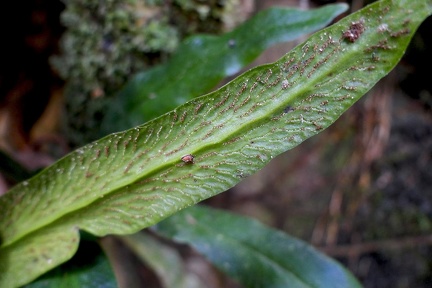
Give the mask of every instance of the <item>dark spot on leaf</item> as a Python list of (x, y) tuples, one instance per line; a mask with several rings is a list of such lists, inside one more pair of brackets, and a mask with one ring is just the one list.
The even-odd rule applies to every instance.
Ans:
[(364, 31), (365, 30), (364, 25), (363, 26), (364, 21), (362, 18), (361, 20), (356, 22), (352, 22), (349, 28), (349, 29), (344, 32), (343, 33), (343, 38), (348, 40), (351, 42), (355, 42), (361, 35)]
[(294, 111), (295, 109), (291, 106), (286, 106), (284, 109), (284, 113), (288, 113)]
[(320, 130), (324, 129), (323, 128), (321, 125), (316, 122), (312, 122), (312, 123), (315, 127), (317, 131)]

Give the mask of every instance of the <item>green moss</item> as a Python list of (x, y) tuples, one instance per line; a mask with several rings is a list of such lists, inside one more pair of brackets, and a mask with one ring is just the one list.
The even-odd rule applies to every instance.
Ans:
[(87, 0), (66, 0), (66, 8), (61, 17), (63, 23), (67, 30), (61, 41), (61, 55), (52, 58), (52, 63), (54, 67), (66, 81), (65, 98), (66, 103), (65, 132), (73, 145), (81, 145), (94, 139), (105, 109), (110, 100), (132, 75), (166, 59), (177, 47), (182, 38), (190, 34), (201, 32), (219, 33), (222, 29), (221, 16), (223, 12), (223, 6), (226, 1), (204, 1), (178, 0), (169, 5), (162, 1), (152, 0), (107, 0), (103, 1)]

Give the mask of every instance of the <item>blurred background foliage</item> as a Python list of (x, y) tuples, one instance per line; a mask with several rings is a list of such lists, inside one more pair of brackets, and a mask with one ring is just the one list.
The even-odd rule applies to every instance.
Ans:
[(60, 41), (60, 55), (51, 58), (51, 62), (62, 78), (67, 80), (64, 93), (66, 108), (64, 131), (68, 134), (68, 140), (75, 145), (83, 145), (95, 139), (106, 109), (115, 93), (122, 87), (131, 76), (139, 71), (144, 71), (153, 65), (163, 62), (174, 52), (183, 38), (196, 33), (207, 33), (218, 34), (233, 27), (246, 17), (235, 10), (240, 8), (238, 1), (230, 0), (208, 1), (186, 0), (163, 1), (127, 0), (121, 1), (88, 1), (65, 1), (66, 6), (61, 15), (61, 24), (67, 29)]
[[(432, 287), (432, 83), (429, 71), (432, 66), (432, 21), (429, 17), (421, 26), (400, 65), (330, 128), (296, 148), (276, 158), (264, 169), (227, 192), (208, 200), (207, 204), (250, 216), (307, 241), (346, 264), (367, 287)], [(8, 169), (1, 172), (0, 195), (28, 173), (46, 166), (72, 149), (93, 139), (112, 97), (134, 74), (166, 61), (185, 37), (198, 33), (220, 34), (229, 31), (258, 11), (274, 5), (287, 5), (304, 8), (310, 8), (333, 2), (349, 2), (352, 12), (371, 2), (362, 0), (342, 1), (280, 0), (264, 1), (242, 0), (209, 1), (191, 0), (154, 1), (134, 0), (115, 1), (75, 0), (61, 1), (31, 0), (24, 5), (13, 1), (6, 2), (0, 17), (3, 40), (0, 71), (0, 148), (9, 155), (1, 158), (2, 163), (20, 164), (25, 169), (11, 175)], [(236, 283), (226, 279), (193, 251), (181, 246), (182, 255), (189, 269), (207, 279), (208, 287), (238, 287)], [(274, 61), (299, 42), (269, 48), (253, 65)], [(141, 271), (141, 278), (150, 279), (157, 288), (158, 282), (150, 270), (138, 263), (130, 253), (124, 252), (122, 257), (136, 264), (133, 269)], [(111, 248), (124, 251), (124, 245), (117, 240), (107, 239)]]

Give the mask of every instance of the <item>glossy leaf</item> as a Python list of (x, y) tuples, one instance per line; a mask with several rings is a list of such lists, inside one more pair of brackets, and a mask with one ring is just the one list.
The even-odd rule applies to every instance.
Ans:
[(116, 279), (107, 258), (97, 243), (93, 241), (88, 240), (84, 241), (81, 241), (78, 251), (72, 259), (66, 263), (49, 272), (30, 284), (25, 286), (27, 288), (50, 288), (61, 288), (102, 287), (106, 288), (117, 287)]
[(102, 131), (106, 134), (126, 129), (141, 124), (173, 109), (191, 99), (208, 92), (218, 84), (224, 77), (233, 75), (254, 59), (267, 48), (279, 42), (289, 41), (324, 27), (333, 19), (347, 9), (347, 4), (337, 4), (324, 6), (313, 10), (302, 10), (290, 8), (270, 8), (259, 13), (234, 30), (221, 36), (205, 35), (197, 35), (186, 39), (168, 62), (135, 76), (117, 96), (116, 102), (110, 108), (102, 125)]
[(353, 288), (361, 286), (349, 271), (345, 270), (342, 266), (305, 243), (286, 234), (266, 226), (254, 220), (225, 212), (204, 207), (194, 206), (180, 212), (157, 225), (157, 232), (176, 241), (190, 245), (206, 257), (218, 268), (238, 281), (246, 287), (312, 287), (316, 288), (321, 287), (348, 287)]
[[(276, 62), (250, 70), (215, 92), (193, 100), (158, 118), (141, 126), (105, 137), (73, 152), (29, 180), (16, 186), (0, 198), (0, 287), (21, 286), (72, 256), (78, 244), (77, 228), (98, 235), (132, 233), (149, 226), (186, 207), (226, 190), (261, 168), (275, 156), (297, 145), (326, 128), (397, 64), (419, 24), (432, 12), (432, 1), (381, 0), (355, 13), (313, 36)], [(185, 154), (195, 155), (193, 163), (186, 163), (181, 160)]]

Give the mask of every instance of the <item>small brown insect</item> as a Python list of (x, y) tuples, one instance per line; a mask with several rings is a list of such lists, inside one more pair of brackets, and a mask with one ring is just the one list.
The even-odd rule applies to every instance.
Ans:
[(190, 154), (188, 154), (183, 156), (182, 155), (181, 159), (184, 163), (189, 164), (193, 164), (194, 162), (194, 156)]
[(365, 30), (364, 25), (363, 26), (364, 20), (362, 19), (359, 20), (361, 21), (353, 22), (352, 22), (348, 30), (343, 33), (343, 37), (351, 42), (355, 42), (361, 35)]

